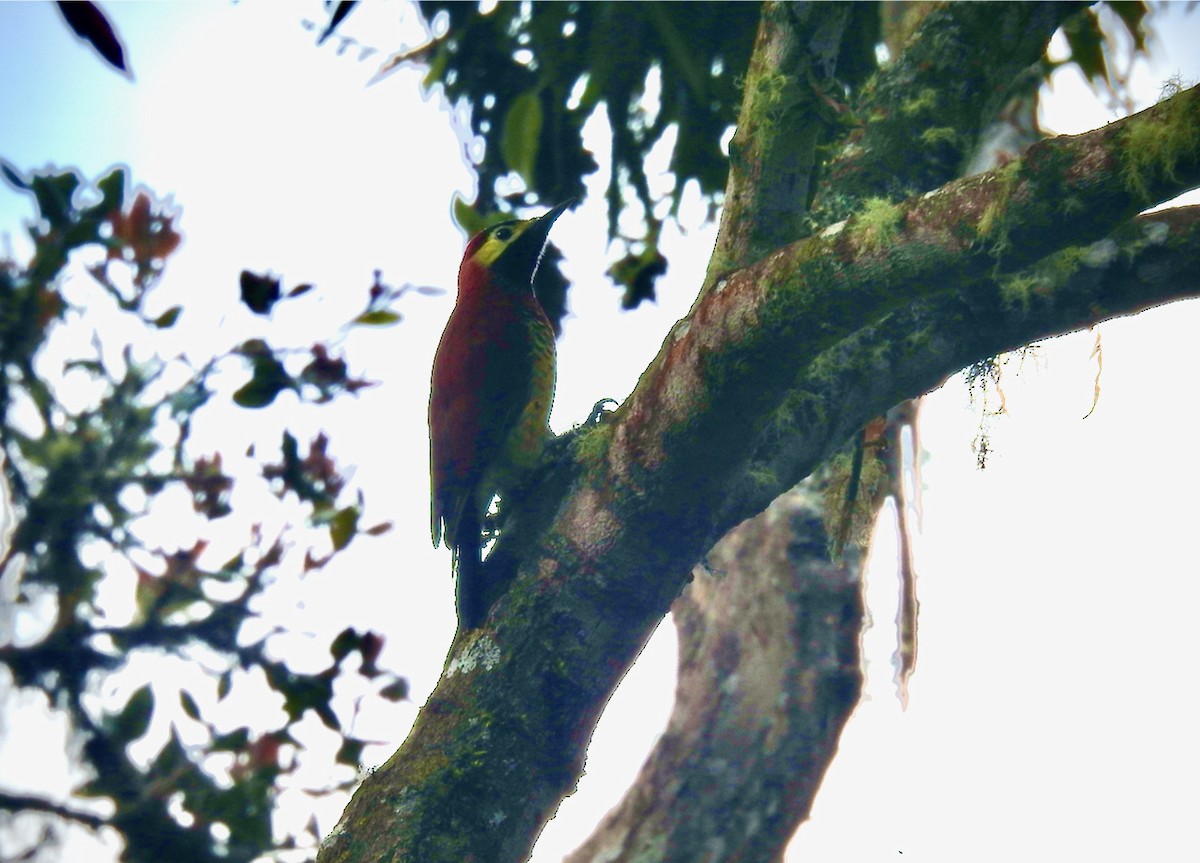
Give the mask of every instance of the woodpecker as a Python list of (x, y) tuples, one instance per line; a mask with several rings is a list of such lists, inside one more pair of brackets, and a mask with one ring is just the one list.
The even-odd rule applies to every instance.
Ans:
[(477, 234), (467, 244), (459, 271), (457, 300), (435, 353), (429, 406), (432, 540), (435, 548), (443, 541), (451, 549), (457, 582), (457, 607), (460, 630), (480, 627), (487, 613), (487, 588), (482, 579), (482, 521), (494, 495), (510, 489), (538, 459), (549, 434), (548, 419), (555, 388), (555, 338), (553, 329), (531, 287), (554, 222), (573, 201), (567, 201), (537, 219), (501, 222)]

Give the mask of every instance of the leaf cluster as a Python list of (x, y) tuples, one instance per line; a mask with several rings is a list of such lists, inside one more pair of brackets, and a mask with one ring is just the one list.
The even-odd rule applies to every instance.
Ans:
[[(695, 180), (702, 195), (715, 203), (724, 187), (726, 163), (721, 141), (733, 124), (740, 99), (738, 80), (748, 61), (759, 14), (756, 4), (611, 4), (605, 3), (499, 4), (484, 12), (473, 4), (423, 2), (418, 5), (438, 35), (426, 55), (429, 67), (425, 85), (441, 84), (450, 100), (471, 105), (470, 131), (484, 143), (476, 165), (480, 192), (473, 206), (482, 213), (584, 196), (583, 177), (597, 169), (595, 159), (583, 144), (583, 127), (599, 111), (607, 115), (612, 168), (606, 191), (609, 237), (638, 245), (633, 258), (657, 268), (656, 238), (664, 215), (677, 213), (686, 183)], [(652, 192), (645, 159), (674, 130), (669, 166), (675, 184), (660, 200)], [(627, 266), (612, 275), (627, 289), (627, 307), (654, 293), (643, 284), (661, 273), (643, 276), (638, 268)], [(642, 214), (645, 230), (626, 232), (618, 220), (626, 209)]]
[[(284, 431), (279, 463), (258, 462), (259, 478), (281, 499), (292, 495), (307, 505), (307, 518), (270, 538), (256, 525), (246, 547), (225, 562), (211, 560), (210, 541), (181, 527), (170, 539), (179, 550), (159, 549), (138, 524), (166, 494), (183, 490), (204, 527), (236, 514), (232, 495), (239, 480), (225, 470), (221, 452), (195, 455), (187, 444), (193, 419), (218, 397), (209, 380), (218, 362), (240, 356), (251, 369), (251, 381), (233, 396), (242, 407), (265, 407), (285, 386), (315, 404), (364, 387), (325, 343), (312, 346), (299, 373), (288, 372), (289, 353), (257, 340), (195, 368), (183, 358), (138, 360), (130, 344), (111, 352), (101, 326), (89, 348), (73, 344), (68, 361), (54, 362), (71, 323), (106, 312), (81, 306), (70, 284), (90, 278), (112, 302), (109, 318), (139, 324), (146, 336), (179, 325), (182, 307), (150, 312), (166, 261), (183, 243), (176, 217), (144, 190), (131, 195), (124, 170), (115, 170), (89, 185), (74, 171), (23, 174), (3, 164), (4, 179), (28, 196), (35, 211), (28, 228), (34, 251), (28, 262), (0, 261), (0, 576), (10, 602), (0, 609), (0, 674), (10, 697), (42, 690), (47, 707), (66, 716), (82, 757), (83, 775), (68, 804), (0, 794), (0, 815), (34, 809), (48, 814), (38, 855), (50, 854), (67, 823), (119, 831), (127, 861), (249, 861), (275, 846), (271, 817), (280, 780), (295, 771), (299, 747), (292, 730), (311, 710), (339, 738), (343, 780), (317, 794), (344, 790), (353, 783), (364, 741), (352, 734), (332, 687), (339, 675), (355, 673), (369, 680), (374, 697), (406, 698), (405, 680), (378, 666), (383, 637), (346, 628), (330, 646), (330, 666), (316, 673), (299, 673), (269, 652), (268, 639), (282, 630), (247, 629), (274, 583), (318, 572), (360, 534), (379, 535), (389, 524), (360, 528), (362, 496), (346, 502), (347, 488), (322, 434), (302, 457), (295, 437)], [(255, 675), (281, 698), (286, 720), (273, 728), (252, 716), (232, 730), (208, 716), (230, 698), (241, 698)], [(133, 658), (153, 657), (159, 668), (201, 665), (214, 686), (202, 693), (162, 679), (134, 679)], [(377, 285), (356, 325), (378, 325), (399, 320), (389, 306), (400, 293)], [(130, 745), (147, 738), (167, 721), (166, 742), (146, 765), (133, 759)], [(318, 840), (312, 824), (305, 835), (285, 837), (282, 848)], [(87, 799), (108, 800), (111, 815), (96, 816)], [(313, 553), (314, 528), (333, 550)], [(132, 694), (115, 705), (104, 693), (131, 688)], [(92, 394), (83, 407), (71, 391), (83, 386)], [(128, 610), (114, 611), (113, 592), (123, 594)], [(264, 315), (274, 303), (255, 296)], [(310, 544), (302, 557), (291, 552), (298, 543)], [(6, 784), (19, 785), (22, 777), (6, 774)]]

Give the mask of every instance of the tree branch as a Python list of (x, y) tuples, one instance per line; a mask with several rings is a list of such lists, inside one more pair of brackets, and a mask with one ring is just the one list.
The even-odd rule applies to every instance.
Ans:
[[(840, 343), (895, 314), (956, 290), (964, 308), (984, 307), (996, 282), (1054, 251), (1100, 239), (1146, 203), (1184, 190), (1200, 179), (1196, 131), (1200, 126), (1200, 96), (1190, 90), (1154, 108), (1089, 134), (1039, 143), (1022, 160), (994, 173), (959, 181), (869, 220), (861, 216), (836, 230), (788, 246), (704, 290), (688, 319), (676, 326), (632, 396), (611, 421), (581, 434), (575, 443), (573, 466), (554, 487), (570, 486), (568, 495), (544, 505), (555, 519), (521, 560), (519, 581), (498, 605), (486, 627), (457, 640), (441, 680), (401, 750), (359, 789), (319, 859), (504, 860), (525, 857), (541, 826), (577, 779), (588, 739), (605, 701), (685, 582), (692, 565), (730, 524), (716, 504), (749, 463), (756, 439), (771, 426), (799, 374), (819, 374)], [(882, 384), (869, 377), (846, 382), (863, 394), (834, 420), (820, 417), (806, 430), (814, 439), (830, 442), (834, 426), (852, 430), (903, 398), (924, 390), (916, 380), (892, 375)], [(832, 449), (817, 444), (794, 468), (802, 476)], [(1128, 143), (1140, 140), (1167, 141), (1148, 159)], [(886, 357), (846, 365), (878, 376)], [(921, 352), (919, 345), (895, 345), (901, 358)], [(393, 818), (371, 817), (386, 805)]]
[(673, 609), (680, 632), (681, 656), (675, 708), (669, 725), (630, 792), (566, 863), (643, 860), (688, 862), (705, 859), (713, 847), (721, 847), (723, 859), (764, 861), (776, 859), (808, 812), (836, 749), (842, 728), (858, 701), (862, 684), (859, 645), (864, 610), (861, 587), (862, 558), (854, 549), (839, 563), (830, 562), (821, 499), (812, 482), (777, 499), (764, 513), (735, 527), (714, 547)]
[(107, 819), (93, 814), (68, 807), (36, 796), (15, 794), (0, 791), (0, 808), (14, 813), (27, 812), (37, 812), (55, 816), (82, 824), (93, 829), (98, 829), (109, 826)]

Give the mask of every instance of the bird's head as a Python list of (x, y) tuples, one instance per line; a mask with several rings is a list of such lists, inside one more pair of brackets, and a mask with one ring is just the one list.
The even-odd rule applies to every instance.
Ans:
[(528, 289), (532, 284), (547, 243), (549, 233), (556, 219), (576, 201), (569, 200), (558, 205), (542, 216), (533, 219), (505, 221), (489, 227), (472, 238), (465, 251), (460, 283), (464, 281), (469, 269), (489, 274), (494, 281), (502, 286), (518, 290)]

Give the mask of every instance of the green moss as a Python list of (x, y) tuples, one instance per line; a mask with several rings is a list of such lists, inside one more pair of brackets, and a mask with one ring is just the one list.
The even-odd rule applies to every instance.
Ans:
[(575, 460), (589, 467), (594, 465), (607, 453), (615, 423), (602, 421), (579, 428), (571, 442)]
[(934, 146), (945, 143), (950, 144), (958, 143), (959, 135), (958, 131), (952, 127), (932, 127), (923, 131), (920, 137), (921, 142), (929, 146)]
[(864, 203), (862, 209), (851, 221), (849, 228), (859, 248), (866, 252), (878, 252), (893, 244), (898, 234), (904, 213), (902, 208), (882, 198), (869, 198)]
[(904, 116), (913, 117), (919, 114), (931, 111), (937, 107), (938, 96), (937, 91), (931, 88), (924, 88), (913, 98), (902, 102), (899, 106), (899, 110)]
[(1177, 179), (1176, 167), (1180, 159), (1194, 157), (1200, 150), (1200, 128), (1191, 122), (1186, 99), (1172, 98), (1183, 92), (1186, 86), (1179, 76), (1173, 76), (1163, 86), (1159, 104), (1154, 111), (1131, 122), (1124, 133), (1120, 152), (1122, 161), (1122, 177), (1127, 189), (1139, 199), (1147, 203), (1156, 202), (1150, 191), (1150, 183), (1154, 176), (1161, 175), (1172, 180)]
[(1013, 306), (1018, 305), (1027, 310), (1035, 296), (1049, 297), (1063, 287), (1083, 265), (1089, 261), (1090, 247), (1069, 247), (1047, 257), (1028, 269), (1000, 281), (1001, 296), (1006, 303)]
[(1023, 164), (1019, 159), (1011, 162), (994, 171), (993, 175), (997, 190), (995, 197), (984, 209), (975, 227), (978, 238), (991, 238), (990, 253), (998, 259), (1009, 246), (1009, 228), (1007, 222), (1008, 209), (1011, 196), (1018, 183)]

